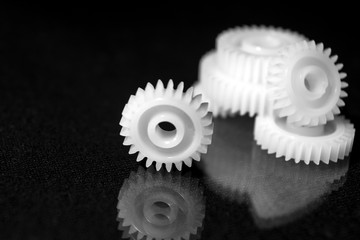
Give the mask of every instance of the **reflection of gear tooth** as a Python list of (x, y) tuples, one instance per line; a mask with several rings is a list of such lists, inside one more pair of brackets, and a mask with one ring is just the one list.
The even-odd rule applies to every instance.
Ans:
[[(283, 64), (279, 66), (279, 60), (271, 62), (268, 79), (269, 85), (269, 91), (272, 96), (274, 108), (276, 109), (275, 113), (280, 117), (285, 117), (298, 125), (307, 126), (316, 126), (332, 120), (328, 118), (330, 112), (336, 115), (340, 113), (339, 107), (346, 105), (342, 99), (347, 93), (341, 93), (341, 89), (344, 84), (342, 79), (346, 77), (345, 73), (339, 72), (344, 66), (340, 63), (336, 63), (338, 57), (330, 57), (331, 49), (325, 49), (322, 43), (317, 44), (313, 41), (304, 41), (289, 46), (281, 51), (280, 57), (282, 60)], [(296, 115), (301, 116), (296, 122), (294, 116)], [(304, 90), (300, 90), (302, 85), (304, 85)], [(283, 92), (280, 99), (279, 92)], [(295, 76), (303, 76), (296, 79)]]
[(340, 159), (344, 159), (350, 152), (355, 133), (354, 126), (342, 117), (336, 117), (334, 121), (329, 122), (323, 126), (314, 127), (314, 129), (308, 129), (308, 127), (300, 127), (286, 122), (286, 120), (269, 117), (262, 117), (258, 116), (255, 121), (254, 136), (258, 145), (260, 145), (262, 149), (267, 149), (270, 154), (275, 153), (277, 157), (284, 156), (286, 160), (293, 158), (296, 163), (303, 161), (308, 165), (311, 161), (318, 165), (320, 161), (328, 164), (329, 161), (336, 162)]
[[(202, 101), (202, 97), (194, 94), (192, 86), (184, 93), (184, 85), (182, 81), (174, 90), (174, 83), (171, 79), (165, 87), (162, 81), (158, 79), (155, 89), (151, 83), (146, 84), (145, 90), (138, 89), (136, 95), (130, 98), (129, 103), (125, 105), (120, 123), (122, 127), (120, 134), (125, 137), (124, 144), (130, 146), (129, 153), (132, 154), (138, 152), (137, 161), (147, 158), (146, 165), (148, 168), (153, 161), (157, 162), (156, 169), (160, 170), (162, 163), (173, 163), (183, 161), (184, 158), (191, 157), (195, 151), (199, 148), (203, 149), (203, 145), (211, 144), (212, 126), (212, 115), (208, 109), (208, 103)], [(164, 122), (168, 122), (174, 126), (176, 130), (183, 128), (183, 135), (172, 139), (170, 133), (164, 133), (165, 130), (159, 125)], [(185, 149), (177, 149), (178, 154), (172, 155), (172, 150), (180, 146)], [(191, 144), (181, 144), (186, 138)], [(172, 164), (166, 165), (168, 171)], [(201, 134), (200, 138), (192, 133)], [(136, 125), (141, 124), (141, 129)], [(180, 104), (181, 101), (186, 104)], [(193, 129), (190, 133), (189, 129)], [(175, 135), (179, 131), (175, 131)], [(171, 145), (169, 148), (169, 141)]]

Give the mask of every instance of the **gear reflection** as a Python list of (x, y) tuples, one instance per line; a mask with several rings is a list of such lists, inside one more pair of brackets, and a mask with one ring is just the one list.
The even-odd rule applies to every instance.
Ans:
[(171, 174), (164, 171), (156, 172), (153, 167), (146, 170), (140, 167), (137, 172), (131, 172), (129, 178), (125, 180), (119, 192), (117, 209), (118, 209), (117, 219), (119, 222), (119, 230), (122, 231), (122, 239), (130, 239), (147, 240), (154, 239), (198, 239), (201, 233), (203, 220), (205, 215), (205, 207), (203, 195), (203, 190), (199, 185), (198, 180), (189, 176), (185, 176), (180, 173)]
[(312, 163), (308, 166), (302, 162), (297, 164), (292, 161), (286, 161), (282, 158), (276, 158), (274, 154), (270, 155), (259, 147), (253, 139), (253, 120), (246, 117), (239, 117), (230, 119), (216, 119), (212, 145), (204, 159), (202, 167), (207, 176), (207, 183), (212, 190), (226, 198), (242, 203), (248, 201), (254, 221), (258, 227), (269, 228), (282, 225), (295, 220), (319, 206), (325, 197), (342, 186), (345, 181), (349, 163), (348, 157), (336, 163), (316, 165)]

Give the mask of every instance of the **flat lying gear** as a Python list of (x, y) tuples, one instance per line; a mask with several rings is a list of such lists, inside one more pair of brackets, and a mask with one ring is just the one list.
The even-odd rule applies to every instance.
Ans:
[(269, 89), (274, 103), (273, 107), (276, 114), (280, 117), (286, 117), (288, 122), (303, 126), (316, 126), (327, 122), (334, 119), (334, 116), (340, 113), (339, 107), (346, 105), (341, 98), (347, 96), (346, 92), (341, 90), (349, 85), (341, 80), (346, 77), (345, 73), (339, 72), (343, 68), (343, 64), (338, 64), (336, 55), (331, 57), (331, 49), (324, 49), (323, 43), (317, 44), (313, 41), (304, 41), (292, 45), (282, 51), (281, 57), (273, 61), (269, 69), (269, 75), (268, 79), (270, 87)]
[[(182, 170), (182, 161), (189, 167), (192, 165), (192, 158), (196, 161), (200, 161), (200, 153), (207, 153), (207, 148), (211, 141), (213, 129), (212, 117), (212, 113), (208, 111), (208, 103), (203, 102), (201, 95), (194, 96), (192, 87), (183, 93), (184, 84), (181, 82), (175, 90), (174, 85), (172, 80), (168, 81), (166, 89), (163, 84), (159, 79), (155, 88), (149, 82), (144, 90), (138, 87), (136, 94), (131, 96), (122, 113), (122, 117), (120, 124), (122, 127), (120, 134), (125, 137), (123, 145), (131, 145), (129, 152), (131, 154), (138, 152), (137, 161), (141, 161), (146, 157), (146, 167), (148, 167), (155, 161), (157, 170), (161, 169), (163, 162), (166, 166), (166, 168), (170, 173), (173, 162), (178, 170)], [(163, 128), (164, 124), (168, 126), (168, 128)]]
[(255, 139), (262, 149), (267, 149), (268, 153), (271, 154), (275, 153), (277, 158), (284, 156), (286, 161), (294, 159), (296, 163), (303, 161), (307, 164), (313, 162), (316, 164), (323, 162), (327, 164), (331, 161), (336, 162), (340, 159), (344, 159), (351, 151), (355, 134), (354, 126), (349, 121), (342, 117), (338, 116), (332, 121), (327, 122), (327, 124), (313, 127), (302, 127), (289, 123), (283, 118), (275, 118), (267, 116), (266, 117), (258, 116), (255, 121), (254, 134)]
[(129, 178), (125, 180), (119, 192), (117, 208), (118, 212), (117, 218), (119, 222), (119, 229), (123, 231), (123, 237), (130, 237), (133, 239), (143, 240), (164, 239), (188, 240), (201, 234), (202, 224), (205, 214), (205, 205), (203, 195), (203, 190), (197, 179), (194, 179), (189, 176), (182, 176), (178, 173), (172, 174), (160, 172), (156, 172), (151, 168), (145, 171), (140, 167), (136, 173), (132, 172)]
[(261, 85), (266, 85), (268, 69), (270, 61), (278, 57), (279, 50), (286, 46), (307, 39), (304, 37), (297, 33), (284, 29), (272, 27), (260, 26), (245, 26), (229, 29), (219, 34), (216, 40), (217, 62), (220, 69), (233, 77), (237, 80), (243, 82)]

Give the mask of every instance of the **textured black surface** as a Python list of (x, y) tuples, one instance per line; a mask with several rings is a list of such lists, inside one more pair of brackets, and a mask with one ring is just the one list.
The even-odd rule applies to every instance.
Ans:
[[(155, 83), (158, 78), (165, 80), (171, 78), (176, 82), (184, 81), (187, 88), (197, 80), (198, 63), (201, 56), (213, 48), (216, 35), (221, 31), (232, 26), (247, 24), (261, 24), (281, 26), (295, 30), (332, 48), (345, 66), (344, 71), (348, 73), (349, 95), (343, 112), (358, 126), (360, 116), (358, 86), (360, 57), (357, 38), (353, 36), (355, 21), (349, 17), (339, 19), (331, 15), (303, 12), (279, 11), (284, 14), (265, 14), (261, 11), (244, 11), (240, 14), (236, 8), (225, 14), (222, 10), (183, 12), (174, 9), (165, 12), (142, 9), (125, 9), (106, 12), (87, 12), (82, 9), (63, 13), (38, 10), (36, 12), (2, 8), (0, 20), (0, 239), (119, 239), (121, 233), (117, 230), (116, 213), (117, 196), (124, 179), (139, 165), (135, 161), (135, 157), (127, 154), (128, 148), (122, 146), (122, 139), (119, 135), (121, 111), (129, 96), (148, 82)], [(230, 239), (249, 238), (284, 239), (332, 238), (336, 239), (355, 238), (360, 228), (358, 141), (355, 141), (346, 182), (339, 190), (330, 194), (314, 211), (295, 221), (272, 229), (262, 230), (257, 227), (246, 204), (238, 204), (220, 196), (209, 188), (204, 189), (207, 201), (202, 239)], [(196, 166), (190, 170), (195, 176), (203, 178), (202, 171)]]

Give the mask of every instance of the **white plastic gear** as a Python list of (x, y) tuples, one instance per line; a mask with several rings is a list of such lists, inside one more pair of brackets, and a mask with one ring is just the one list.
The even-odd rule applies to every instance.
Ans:
[(211, 104), (217, 106), (217, 112), (220, 112), (224, 116), (239, 112), (241, 116), (247, 113), (252, 117), (256, 114), (263, 115), (267, 114), (271, 111), (268, 97), (268, 93), (265, 86), (250, 84), (244, 82), (238, 81), (228, 74), (222, 71), (217, 65), (215, 52), (210, 52), (203, 57), (200, 62), (200, 68), (199, 77), (202, 90), (211, 101)]
[(354, 126), (349, 121), (342, 117), (338, 116), (333, 121), (329, 121), (326, 125), (321, 125), (314, 127), (302, 127), (289, 123), (288, 124), (284, 118), (277, 118), (266, 116), (257, 116), (255, 120), (254, 135), (256, 142), (260, 145), (262, 149), (267, 149), (268, 153), (271, 154), (276, 153), (276, 157), (284, 156), (286, 161), (294, 159), (296, 163), (303, 161), (307, 164), (313, 162), (318, 165), (321, 161), (327, 164), (331, 161), (336, 162), (340, 159), (344, 159), (345, 156), (348, 156), (351, 151), (355, 134)]
[[(208, 145), (211, 143), (212, 134), (213, 130), (212, 115), (208, 110), (208, 103), (202, 101), (201, 95), (194, 96), (192, 87), (188, 89), (185, 93), (183, 91), (184, 85), (182, 81), (175, 90), (173, 80), (169, 80), (166, 89), (160, 79), (155, 88), (149, 82), (146, 86), (145, 90), (138, 88), (136, 94), (131, 96), (122, 113), (122, 117), (120, 124), (122, 127), (120, 134), (125, 137), (123, 145), (131, 145), (129, 152), (131, 154), (138, 152), (137, 161), (141, 161), (146, 157), (146, 167), (148, 167), (155, 161), (157, 170), (161, 169), (163, 162), (166, 166), (166, 168), (170, 173), (173, 163), (180, 172), (183, 161), (187, 166), (191, 167), (193, 158), (196, 161), (200, 161), (200, 154), (206, 154)], [(163, 130), (159, 124), (163, 122), (167, 122), (173, 125), (174, 130), (170, 131)]]
[(174, 239), (179, 240), (183, 239), (187, 240), (191, 237), (200, 234), (203, 220), (205, 216), (205, 205), (203, 195), (203, 190), (197, 179), (194, 179), (189, 176), (182, 176), (180, 174), (171, 174), (152, 171), (151, 168), (145, 171), (140, 167), (136, 173), (132, 172), (127, 180), (125, 180), (119, 192), (117, 208), (118, 210), (117, 220), (119, 221), (119, 229), (123, 231), (123, 236), (134, 237), (139, 240), (145, 239), (149, 240), (156, 239)]
[(260, 26), (245, 26), (243, 27), (238, 27), (226, 30), (220, 34), (218, 36), (216, 40), (217, 60), (220, 69), (232, 76), (237, 80), (248, 83), (252, 83), (262, 85), (266, 85), (269, 64), (274, 58), (278, 58), (279, 50), (286, 46), (306, 39), (305, 37), (297, 33), (285, 29), (272, 27)]
[(287, 117), (287, 121), (304, 126), (316, 126), (320, 124), (324, 124), (328, 121), (334, 119), (334, 116), (340, 113), (339, 107), (346, 105), (341, 98), (347, 96), (346, 92), (342, 89), (349, 85), (345, 82), (341, 80), (346, 77), (346, 73), (338, 72), (343, 68), (343, 64), (337, 64), (337, 56), (331, 56), (331, 48), (325, 49), (322, 43), (317, 44), (313, 41), (302, 41), (302, 42), (294, 44), (284, 49), (281, 54), (281, 57), (273, 61), (269, 70), (269, 82), (270, 90), (274, 103), (273, 107), (276, 114), (280, 117)]

